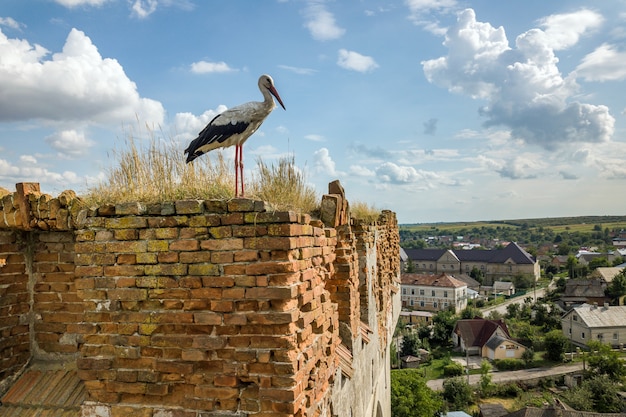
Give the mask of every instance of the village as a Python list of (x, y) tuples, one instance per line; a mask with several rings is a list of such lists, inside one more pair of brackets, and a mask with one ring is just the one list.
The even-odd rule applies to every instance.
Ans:
[[(535, 416), (551, 416), (556, 410), (564, 416), (579, 412), (596, 415), (595, 411), (620, 412), (625, 408), (621, 394), (615, 391), (612, 404), (567, 404), (566, 398), (578, 397), (594, 378), (606, 377), (596, 364), (603, 361), (615, 361), (614, 381), (621, 381), (625, 373), (621, 360), (626, 340), (626, 307), (623, 300), (626, 295), (626, 252), (620, 239), (613, 239), (614, 246), (605, 252), (584, 248), (569, 256), (558, 255), (535, 257), (514, 241), (492, 248), (479, 250), (467, 244), (447, 244), (449, 248), (401, 249), (402, 266), (401, 285), (402, 310), (395, 335), (397, 358), (392, 366), (403, 369), (414, 369), (427, 380), (427, 386), (441, 393), (450, 415), (475, 415), (488, 416), (527, 415), (530, 403)], [(532, 390), (540, 401), (523, 400), (523, 390)], [(511, 392), (519, 405), (511, 405)], [(586, 276), (576, 276), (575, 271), (583, 271)], [(511, 391), (504, 396), (505, 386)]]

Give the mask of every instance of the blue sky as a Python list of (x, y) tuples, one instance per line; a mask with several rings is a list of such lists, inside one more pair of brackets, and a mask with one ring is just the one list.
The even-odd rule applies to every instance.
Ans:
[[(270, 163), (281, 156), (291, 155), (321, 195), (331, 180), (340, 179), (350, 201), (360, 201), (397, 212), (400, 223), (485, 220), (586, 215), (624, 214), (626, 199), (626, 64), (626, 1), (510, 1), (462, 0), (334, 1), (312, 0), (248, 1), (155, 0), (3, 0), (0, 6), (0, 186), (13, 190), (16, 182), (40, 181), (43, 191), (55, 195), (66, 189), (83, 190), (100, 179), (114, 162), (112, 150), (122, 147), (126, 136), (145, 137), (145, 124), (179, 144), (181, 152), (212, 117), (223, 109), (261, 98), (256, 83), (260, 74), (271, 74), (288, 111), (277, 108), (245, 146), (246, 170), (253, 170), (257, 156)], [(234, 148), (223, 151), (231, 162)]]

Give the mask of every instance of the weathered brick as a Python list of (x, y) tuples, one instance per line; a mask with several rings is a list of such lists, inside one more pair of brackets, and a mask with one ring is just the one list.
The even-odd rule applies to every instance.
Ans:
[(254, 287), (246, 289), (245, 298), (258, 299), (292, 299), (298, 295), (298, 286), (294, 286), (282, 287)]
[(145, 265), (145, 275), (166, 275), (181, 276), (187, 274), (187, 265), (183, 264), (158, 264), (154, 265)]
[(220, 266), (215, 264), (190, 264), (188, 268), (188, 275), (212, 276), (216, 276), (220, 275)]
[(137, 217), (127, 216), (129, 217), (111, 218), (107, 218), (105, 221), (105, 228), (110, 229), (136, 229), (143, 228), (147, 227), (147, 220), (142, 217)]
[(148, 297), (147, 290), (143, 289), (133, 288), (122, 288), (118, 289), (113, 289), (107, 290), (108, 299), (113, 300), (129, 301), (136, 300), (146, 300)]
[(133, 253), (146, 252), (147, 246), (145, 241), (114, 241), (105, 243), (107, 252), (129, 253)]
[(202, 212), (204, 208), (204, 204), (202, 200), (180, 200), (175, 202), (175, 208), (177, 214), (197, 214)]
[(198, 241), (189, 239), (190, 240), (178, 240), (170, 243), (170, 250), (175, 251), (197, 251), (200, 246)]
[(165, 227), (161, 228), (155, 229), (155, 235), (156, 239), (174, 239), (178, 238), (179, 230), (179, 229), (175, 227), (173, 227), (163, 228)]

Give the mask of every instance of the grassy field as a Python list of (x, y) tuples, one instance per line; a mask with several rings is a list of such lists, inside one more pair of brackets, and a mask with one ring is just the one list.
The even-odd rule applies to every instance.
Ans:
[(609, 228), (610, 230), (617, 229), (626, 229), (626, 216), (583, 216), (579, 217), (548, 218), (536, 219), (525, 219), (494, 221), (461, 222), (441, 223), (405, 224), (399, 226), (404, 230), (417, 231), (425, 232), (429, 230), (448, 231), (461, 231), (484, 227), (489, 228), (506, 227), (516, 229), (524, 225), (529, 228), (538, 227), (542, 227), (551, 229), (556, 233), (565, 231), (574, 232), (593, 232), (595, 225), (600, 225), (602, 229)]

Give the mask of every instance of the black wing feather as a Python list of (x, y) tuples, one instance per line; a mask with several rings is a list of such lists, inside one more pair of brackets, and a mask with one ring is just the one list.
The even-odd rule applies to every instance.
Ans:
[(190, 162), (201, 155), (206, 152), (199, 151), (199, 148), (215, 142), (222, 143), (235, 134), (240, 134), (244, 132), (250, 124), (242, 121), (235, 123), (228, 123), (224, 124), (214, 123), (222, 115), (218, 115), (199, 133), (198, 137), (193, 140), (185, 150), (184, 153), (188, 154), (186, 162)]

